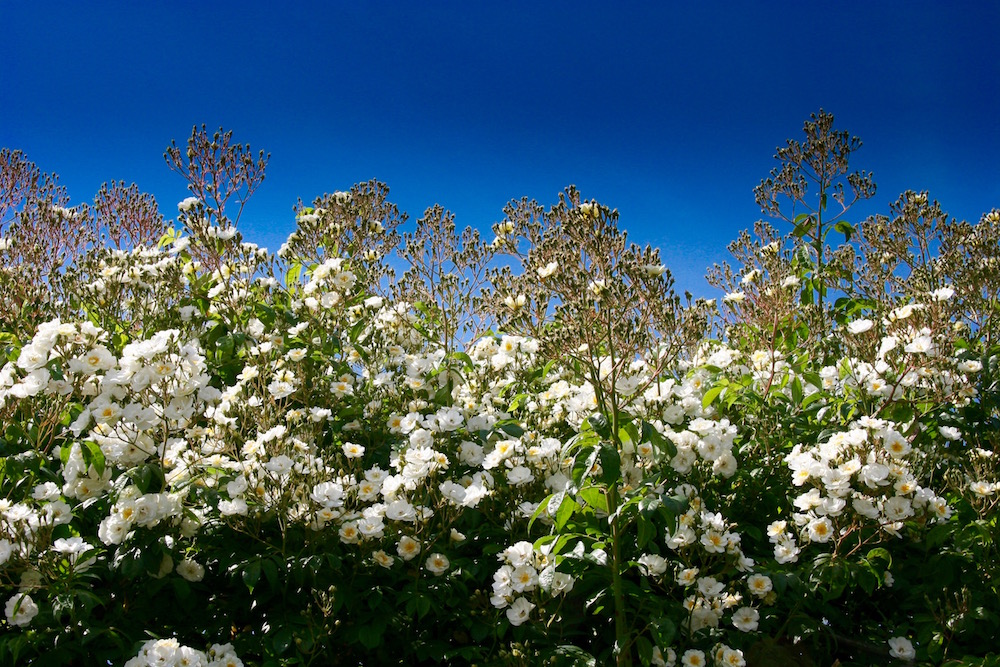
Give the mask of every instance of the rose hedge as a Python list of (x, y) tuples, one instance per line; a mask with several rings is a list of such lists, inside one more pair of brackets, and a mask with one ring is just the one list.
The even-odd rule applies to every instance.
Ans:
[[(682, 308), (654, 251), (626, 245), (614, 212), (569, 190), (553, 209), (514, 203), (489, 246), (467, 233), (454, 244), (448, 218), (432, 209), (403, 246), (411, 273), (394, 285), (384, 279), (396, 224), (384, 187), (370, 182), (298, 209), (299, 229), (276, 256), (247, 243), (219, 210), (194, 197), (181, 202), (178, 228), (156, 245), (124, 250), (96, 245), (44, 283), (49, 297), (23, 302), (19, 316), (1, 321), (0, 589), (6, 607), (0, 654), (4, 664), (253, 665), (469, 664), (866, 665), (905, 661), (992, 666), (1000, 621), (997, 558), (997, 347), (983, 310), (997, 307), (994, 283), (977, 283), (978, 302), (954, 282), (881, 297), (843, 289), (823, 307), (828, 331), (811, 329), (821, 285), (815, 259), (773, 263), (796, 236), (761, 244), (720, 307), (702, 299)], [(487, 290), (461, 281), (497, 262), (503, 250), (515, 269), (493, 269)], [(460, 323), (494, 322), (500, 332), (462, 339)], [(2, 252), (16, 256), (19, 227), (8, 229)], [(768, 304), (781, 297), (797, 305), (771, 314)], [(999, 223), (995, 211), (980, 222), (984, 230)]]

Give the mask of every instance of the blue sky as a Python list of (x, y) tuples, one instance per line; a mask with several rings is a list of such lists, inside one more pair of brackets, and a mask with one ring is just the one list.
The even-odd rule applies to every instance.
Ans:
[(761, 217), (751, 191), (774, 165), (774, 147), (800, 136), (803, 122), (822, 107), (836, 116), (836, 125), (865, 141), (852, 166), (874, 172), (879, 194), (858, 216), (884, 211), (905, 189), (928, 190), (955, 217), (974, 220), (1000, 203), (1000, 60), (995, 47), (1000, 28), (1000, 3), (992, 2), (502, 2), (119, 2), (1, 2), (0, 146), (22, 150), (45, 171), (57, 172), (76, 202), (91, 201), (103, 181), (124, 180), (154, 194), (168, 219), (187, 193), (182, 180), (166, 168), (161, 154), (172, 138), (182, 145), (195, 124), (232, 129), (236, 140), (271, 153), (266, 180), (239, 223), (247, 238), (275, 250), (293, 228), (293, 204), (376, 177), (390, 185), (392, 199), (414, 219), (435, 202), (455, 212), (458, 224), (488, 229), (508, 201), (526, 196), (550, 205), (567, 184), (617, 209), (632, 241), (660, 246), (681, 290), (714, 297), (702, 279), (707, 265), (727, 259), (726, 244)]

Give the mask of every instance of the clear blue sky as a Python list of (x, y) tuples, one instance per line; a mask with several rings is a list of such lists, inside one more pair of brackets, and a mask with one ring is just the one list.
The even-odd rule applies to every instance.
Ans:
[(803, 121), (822, 107), (836, 115), (836, 125), (865, 141), (852, 165), (875, 173), (879, 194), (863, 213), (884, 212), (904, 189), (926, 190), (956, 217), (973, 220), (1000, 203), (1000, 3), (994, 2), (502, 2), (265, 2), (242, 1), (38, 2), (0, 1), (0, 146), (22, 150), (45, 171), (59, 173), (75, 202), (91, 201), (102, 182), (122, 179), (154, 194), (168, 219), (187, 193), (182, 180), (166, 168), (161, 155), (172, 138), (182, 145), (194, 124), (232, 129), (237, 140), (272, 153), (265, 183), (248, 206), (240, 225), (248, 239), (275, 250), (293, 227), (292, 205), (375, 177), (390, 185), (392, 199), (414, 219), (435, 202), (455, 212), (458, 224), (488, 229), (509, 200), (527, 196), (549, 205), (568, 184), (618, 210), (633, 241), (660, 246), (680, 288), (711, 296), (702, 278), (707, 265), (727, 258), (725, 245), (761, 217), (751, 191), (774, 165), (773, 150), (788, 138), (800, 138)]

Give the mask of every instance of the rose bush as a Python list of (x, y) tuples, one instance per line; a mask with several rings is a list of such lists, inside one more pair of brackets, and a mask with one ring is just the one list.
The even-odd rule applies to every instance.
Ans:
[[(951, 222), (924, 194), (905, 193), (890, 212), (851, 226), (842, 217), (853, 201), (875, 192), (869, 176), (847, 173), (847, 156), (860, 143), (832, 130), (832, 117), (822, 113), (806, 124), (806, 141), (779, 151), (780, 166), (757, 192), (763, 210), (793, 223), (787, 236), (762, 222), (730, 247), (739, 265), (714, 268), (710, 279), (728, 295), (723, 301), (679, 299), (656, 250), (629, 245), (613, 210), (568, 189), (550, 209), (526, 200), (510, 203), (488, 243), (434, 206), (409, 233), (385, 186), (373, 181), (297, 206), (295, 232), (275, 255), (246, 241), (225, 212), (227, 200), (243, 204), (261, 182), (266, 159), (195, 128), (186, 153), (168, 148), (168, 164), (187, 179), (193, 196), (181, 201), (175, 226), (166, 226), (148, 198), (122, 185), (103, 189), (93, 207), (68, 208), (65, 193), (17, 153), (3, 152), (2, 258), (0, 592), (6, 606), (0, 653), (5, 664), (249, 665), (372, 664), (866, 665), (916, 660), (931, 664), (994, 665), (1000, 610), (997, 594), (998, 249), (1000, 214), (991, 211), (977, 224)], [(51, 243), (66, 226), (87, 230), (73, 247)], [(831, 231), (846, 238), (836, 249), (827, 245)], [(843, 208), (831, 218), (827, 195)]]

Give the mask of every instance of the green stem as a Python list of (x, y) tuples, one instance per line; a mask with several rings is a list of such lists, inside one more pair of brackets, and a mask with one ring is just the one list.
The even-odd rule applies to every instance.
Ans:
[[(608, 492), (609, 524), (611, 535), (611, 548), (610, 561), (612, 580), (612, 589), (614, 605), (615, 647), (618, 652), (616, 660), (618, 667), (630, 667), (632, 662), (622, 577), (621, 557), (622, 517), (618, 512), (620, 497), (620, 479), (610, 482)], [(620, 457), (622, 450), (622, 445), (619, 435), (619, 413), (617, 395), (614, 389), (614, 355), (612, 347), (611, 354), (612, 369), (611, 414), (611, 439)]]
[(625, 602), (621, 572), (621, 546), (620, 521), (621, 517), (616, 514), (619, 502), (618, 484), (613, 484), (609, 486), (608, 501), (609, 509), (612, 517), (610, 521), (612, 552), (610, 556), (610, 561), (612, 580), (612, 590), (614, 603), (615, 645), (618, 651), (617, 662), (618, 667), (628, 667), (632, 665), (627, 623), (625, 613)]

